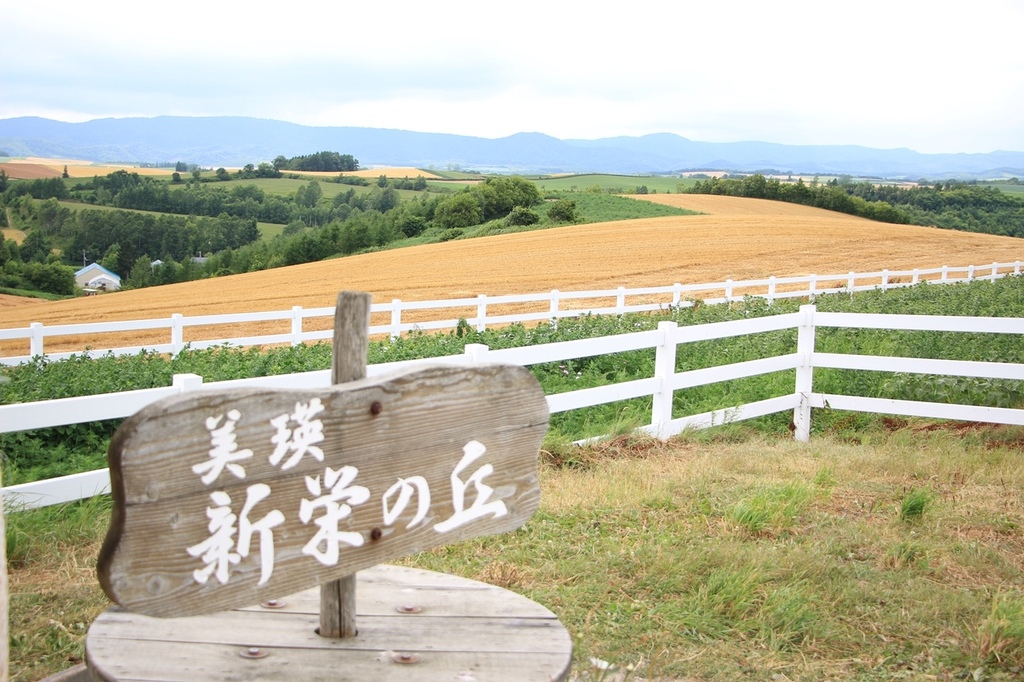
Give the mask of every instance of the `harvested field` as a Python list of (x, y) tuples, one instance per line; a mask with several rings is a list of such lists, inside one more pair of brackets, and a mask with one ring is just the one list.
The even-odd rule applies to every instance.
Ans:
[(21, 296), (16, 296), (5, 294), (0, 294), (0, 309), (5, 311), (12, 308), (35, 304), (40, 302), (40, 299)]
[(1, 231), (4, 239), (11, 240), (20, 245), (26, 237), (26, 234), (21, 230), (10, 228), (3, 228)]
[[(781, 202), (706, 195), (653, 195), (649, 199), (701, 211), (707, 215), (677, 216), (576, 226), (427, 245), (221, 278), (64, 301), (35, 303), (4, 311), (0, 328), (25, 327), (34, 320), (48, 324), (169, 317), (173, 313), (192, 315), (332, 306), (339, 289), (371, 291), (375, 302), (427, 300), (559, 290), (565, 291), (709, 282), (793, 275), (830, 274), (1006, 262), (1024, 258), (1024, 239), (915, 226), (893, 225)], [(117, 339), (110, 335), (93, 344), (94, 348), (142, 343), (140, 336)], [(245, 334), (286, 332), (287, 323), (267, 323), (246, 328)], [(24, 343), (5, 342), (0, 348), (3, 355), (25, 353)], [(48, 339), (47, 350), (73, 349)], [(475, 309), (451, 311), (452, 317), (475, 315)], [(169, 331), (154, 332), (156, 342), (167, 342)], [(227, 336), (229, 330), (222, 328), (217, 336)]]
[(53, 159), (33, 157), (28, 157), (12, 162), (0, 164), (0, 168), (12, 179), (33, 179), (61, 177), (65, 166), (71, 178), (88, 178), (105, 175), (118, 170), (124, 170), (137, 173), (141, 175), (170, 175), (174, 169), (162, 168), (142, 168), (126, 164), (103, 164), (80, 160), (66, 159)]

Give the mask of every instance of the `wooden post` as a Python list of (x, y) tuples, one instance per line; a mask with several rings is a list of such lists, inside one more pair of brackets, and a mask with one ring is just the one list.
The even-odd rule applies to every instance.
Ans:
[(4, 517), (3, 500), (2, 492), (0, 492), (0, 542), (0, 580), (0, 681), (7, 682), (9, 671), (8, 663), (9, 657), (9, 635), (8, 592), (6, 562), (6, 533)]
[[(368, 331), (370, 319), (371, 295), (363, 292), (342, 291), (338, 296), (335, 315), (332, 361), (332, 384), (339, 384), (365, 378), (368, 355)], [(320, 593), (320, 625), (319, 634), (324, 637), (339, 638), (356, 636), (356, 575), (352, 574), (323, 584)]]

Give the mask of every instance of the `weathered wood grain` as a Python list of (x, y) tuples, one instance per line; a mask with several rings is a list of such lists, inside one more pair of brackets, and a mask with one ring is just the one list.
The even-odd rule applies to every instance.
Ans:
[[(109, 455), (114, 506), (112, 521), (99, 561), (100, 584), (114, 601), (137, 612), (158, 616), (193, 615), (253, 604), (303, 590), (400, 556), (471, 537), (513, 530), (526, 521), (538, 505), (537, 455), (547, 424), (547, 405), (538, 383), (526, 369), (513, 366), (480, 366), (469, 368), (431, 367), (315, 391), (237, 391), (186, 394), (151, 405), (125, 421), (112, 441)], [(270, 496), (253, 506), (247, 518), (255, 524), (276, 510), (284, 517), (273, 529), (273, 575), (263, 576), (259, 533), (253, 533), (251, 553), (230, 566), (224, 585), (213, 574), (201, 585), (193, 574), (205, 564), (187, 551), (210, 539), (214, 491), (228, 495), (232, 513), (239, 517), (250, 485), (268, 485)], [(366, 502), (352, 501), (350, 514), (339, 521), (338, 530), (358, 534), (362, 546), (340, 545), (337, 561), (328, 566), (303, 551), (318, 530), (315, 517), (303, 522), (300, 513), (303, 499), (312, 501), (311, 480), (326, 484), (329, 473), (347, 466), (359, 470), (350, 484), (367, 488)], [(271, 464), (273, 420), (315, 400), (322, 403), (322, 463), (306, 452), (290, 469), (281, 469), (291, 456)], [(254, 456), (233, 463), (244, 468), (244, 478), (236, 478), (227, 467), (206, 486), (194, 469), (211, 461), (211, 418), (221, 427), (231, 411), (237, 411), (233, 432), (237, 451), (250, 449)], [(385, 518), (384, 494), (402, 478), (420, 476), (431, 498), (419, 522), (409, 527), (420, 511), (416, 494), (394, 519)], [(480, 501), (503, 502), (505, 515), (486, 514), (456, 528), (436, 527), (455, 516), (458, 503), (455, 486), (464, 485), (464, 508)], [(459, 473), (455, 470), (467, 456), (470, 442), (485, 450)], [(474, 484), (473, 477), (493, 489), (487, 494)], [(399, 496), (391, 494), (392, 512)]]
[[(363, 292), (344, 291), (339, 294), (336, 304), (332, 353), (332, 384), (341, 384), (365, 378), (368, 356), (371, 295)], [(356, 603), (356, 578), (353, 573), (322, 585), (320, 591), (320, 635), (326, 637), (353, 637), (358, 633), (355, 615)]]
[[(156, 619), (114, 608), (101, 615), (91, 627), (86, 640), (87, 659), (93, 675), (102, 680), (178, 680), (185, 682), (224, 680), (447, 681), (545, 682), (567, 679), (572, 656), (572, 640), (553, 613), (529, 599), (497, 587), (449, 575), (392, 566), (377, 566), (358, 573), (360, 636), (342, 639), (327, 639), (316, 635), (318, 594), (315, 589), (286, 597), (282, 609), (252, 608), (178, 619)], [(419, 606), (418, 612), (402, 612), (398, 606)], [(246, 658), (250, 651), (259, 658)]]
[[(0, 546), (0, 682), (8, 681), (9, 667), (9, 612), (8, 583), (6, 563), (6, 539)], [(6, 538), (2, 484), (0, 480), (0, 538)], [(0, 477), (2, 477), (2, 471), (0, 471)]]

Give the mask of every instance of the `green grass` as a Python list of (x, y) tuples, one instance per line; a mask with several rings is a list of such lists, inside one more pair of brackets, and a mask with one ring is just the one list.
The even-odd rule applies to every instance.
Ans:
[(579, 193), (587, 192), (596, 193), (632, 194), (641, 186), (646, 186), (649, 192), (666, 193), (676, 193), (680, 182), (692, 184), (692, 182), (678, 177), (666, 176), (648, 176), (589, 174), (538, 177), (532, 179), (542, 191), (559, 191)]
[[(916, 422), (898, 430), (814, 437), (808, 445), (735, 427), (681, 437), (669, 443), (625, 436), (583, 448), (561, 447), (563, 458), (542, 452), (540, 511), (518, 531), (437, 548), (399, 561), (403, 564), (480, 579), (526, 595), (554, 611), (575, 639), (575, 671), (588, 680), (602, 679), (590, 665), (591, 657), (636, 670), (629, 679), (684, 679), (688, 681), (962, 679), (1015, 680), (1024, 666), (1024, 503), (1024, 430), (981, 429), (966, 438), (956, 431)], [(96, 500), (59, 508), (8, 514), (11, 576), (12, 680), (36, 680), (81, 660), (86, 626), (105, 606), (92, 570), (110, 504)], [(900, 501), (925, 479), (933, 496), (921, 520), (910, 525), (900, 518)], [(765, 519), (755, 530), (738, 521), (737, 509), (754, 509)]]
[(7, 287), (0, 287), (0, 294), (33, 298), (50, 301), (62, 300), (70, 298), (74, 298), (74, 296), (67, 296), (32, 290), (26, 290)]
[(997, 189), (1002, 192), (1013, 195), (1024, 195), (1024, 185), (1018, 184), (986, 183), (986, 185)]

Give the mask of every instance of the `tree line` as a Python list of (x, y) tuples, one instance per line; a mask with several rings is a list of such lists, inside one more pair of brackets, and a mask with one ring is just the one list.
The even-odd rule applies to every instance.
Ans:
[[(402, 201), (395, 186), (425, 186), (425, 182), (381, 178), (368, 191), (351, 188), (330, 198), (324, 197), (320, 182), (313, 179), (288, 196), (269, 195), (255, 185), (240, 185), (228, 190), (196, 182), (174, 191), (164, 182), (122, 170), (71, 186), (59, 181), (12, 181), (0, 198), (0, 216), (7, 216), (28, 235), (20, 247), (9, 240), (3, 244), (5, 277), (0, 286), (45, 290), (65, 294), (74, 284), (39, 286), (40, 276), (30, 281), (23, 274), (30, 263), (34, 273), (40, 266), (74, 268), (81, 260), (96, 261), (121, 276), (123, 288), (141, 287), (310, 262), (387, 246), (395, 241), (423, 236), (437, 242), (461, 237), (465, 228), (495, 220), (510, 225), (530, 225), (542, 219), (536, 208), (542, 201), (536, 185), (520, 177), (494, 177), (454, 194), (421, 194), (418, 198)], [(575, 222), (575, 204), (563, 200), (549, 204), (546, 217), (553, 222)], [(281, 234), (270, 240), (260, 239), (256, 219), (287, 223)], [(117, 208), (156, 211), (160, 216), (132, 211), (88, 208), (98, 203)], [(86, 203), (76, 211), (58, 201), (76, 198)]]
[(690, 188), (679, 185), (679, 192), (727, 195), (778, 200), (847, 213), (883, 222), (922, 225), (1024, 238), (1024, 201), (993, 188), (960, 181), (939, 182), (910, 188), (837, 179), (821, 184), (814, 182), (807, 184), (801, 179), (794, 183), (784, 183), (775, 178), (767, 178), (759, 173), (741, 178), (731, 178), (699, 180)]

